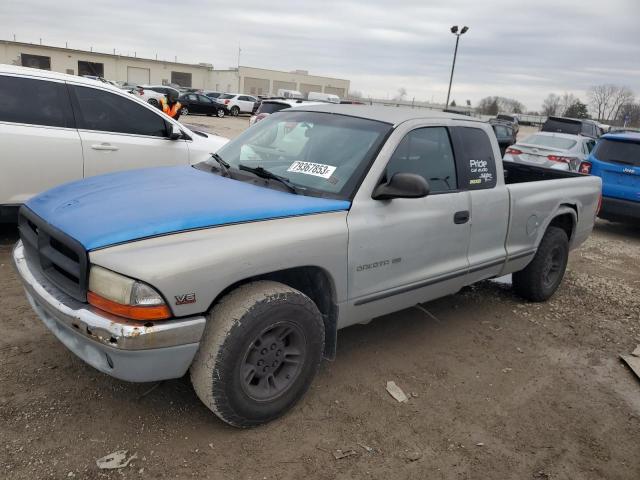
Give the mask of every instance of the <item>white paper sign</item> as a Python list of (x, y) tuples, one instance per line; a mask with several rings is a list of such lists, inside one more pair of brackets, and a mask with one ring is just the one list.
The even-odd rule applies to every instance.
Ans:
[(286, 170), (290, 172), (298, 173), (316, 176), (328, 179), (331, 177), (336, 168), (335, 166), (326, 165), (308, 162), (296, 161)]

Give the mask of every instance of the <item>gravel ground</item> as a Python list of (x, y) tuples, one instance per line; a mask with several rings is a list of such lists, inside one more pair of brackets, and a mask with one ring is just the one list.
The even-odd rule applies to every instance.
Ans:
[[(508, 285), (488, 281), (423, 306), (429, 313), (415, 307), (340, 331), (337, 360), (324, 363), (310, 391), (290, 414), (265, 426), (241, 431), (224, 425), (198, 401), (187, 378), (155, 384), (132, 384), (115, 380), (90, 368), (66, 350), (46, 329), (30, 310), (10, 261), (10, 250), (17, 237), (13, 227), (0, 230), (0, 408), (0, 479), (73, 478), (352, 479), (640, 479), (640, 381), (619, 361), (618, 354), (629, 352), (640, 342), (640, 228), (599, 221), (593, 234), (582, 248), (572, 253), (564, 284), (549, 303), (527, 304), (513, 295)], [(248, 118), (223, 119), (189, 116), (183, 122), (201, 124), (228, 136), (245, 128)], [(97, 469), (95, 460), (121, 448), (137, 455), (128, 467), (114, 472)], [(407, 403), (397, 403), (384, 389), (391, 379), (411, 397)], [(336, 450), (355, 454), (336, 460)]]

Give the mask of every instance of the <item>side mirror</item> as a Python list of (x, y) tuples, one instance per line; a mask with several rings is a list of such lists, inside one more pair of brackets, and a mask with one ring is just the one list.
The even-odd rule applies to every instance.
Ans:
[(372, 198), (376, 200), (387, 200), (395, 198), (419, 198), (426, 197), (430, 191), (429, 183), (420, 175), (412, 173), (395, 173), (388, 182), (378, 185), (373, 193)]
[(171, 140), (176, 140), (180, 139), (183, 136), (182, 132), (177, 125), (176, 125), (172, 123), (170, 125), (170, 130), (168, 138)]

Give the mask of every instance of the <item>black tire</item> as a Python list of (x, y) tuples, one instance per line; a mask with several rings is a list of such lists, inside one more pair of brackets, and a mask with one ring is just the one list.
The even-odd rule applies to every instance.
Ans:
[(235, 117), (236, 117), (239, 115), (240, 111), (239, 107), (235, 106), (233, 106), (230, 110), (231, 115)]
[(148, 100), (148, 103), (153, 106), (157, 108), (158, 106), (159, 108), (159, 101), (154, 98), (152, 98)]
[(221, 108), (217, 110), (217, 117), (219, 118), (223, 118), (225, 115), (225, 110)]
[(189, 111), (187, 107), (182, 107), (180, 111), (180, 114), (184, 116), (188, 115), (189, 113)]
[(569, 251), (569, 244), (566, 232), (560, 228), (551, 226), (547, 230), (542, 239), (535, 256), (526, 268), (513, 274), (513, 283), (514, 291), (520, 296), (530, 301), (541, 302), (548, 300), (555, 292), (561, 283), (566, 269)]
[(235, 427), (249, 427), (263, 424), (280, 416), (292, 408), (308, 389), (320, 365), (324, 344), (324, 325), (321, 315), (313, 301), (301, 292), (283, 284), (271, 281), (258, 281), (241, 286), (224, 297), (209, 314), (205, 331), (190, 371), (193, 386), (200, 400), (222, 420)]

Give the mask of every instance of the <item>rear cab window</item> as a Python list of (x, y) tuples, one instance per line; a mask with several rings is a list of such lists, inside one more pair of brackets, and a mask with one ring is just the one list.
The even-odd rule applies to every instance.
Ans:
[(497, 182), (495, 158), (493, 148), (489, 137), (483, 129), (471, 127), (452, 127), (451, 129), (458, 173), (459, 184), (461, 189), (472, 190), (494, 188)]
[(0, 121), (43, 126), (71, 128), (75, 127), (72, 109), (66, 85), (60, 82), (1, 75), (0, 80)]

